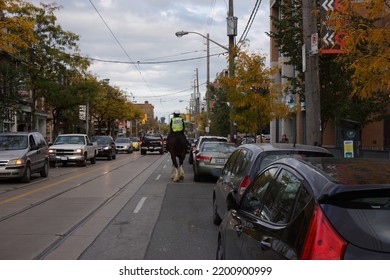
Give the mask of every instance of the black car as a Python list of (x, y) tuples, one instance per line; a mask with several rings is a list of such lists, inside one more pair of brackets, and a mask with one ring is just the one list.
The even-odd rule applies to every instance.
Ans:
[(277, 161), (268, 166), (253, 181), (246, 190), (239, 204), (234, 206), (225, 216), (219, 228), (217, 259), (323, 259), (327, 260), (340, 259), (390, 259), (390, 161), (386, 160), (331, 158), (327, 158), (309, 158), (303, 159), (285, 158)]
[(98, 146), (98, 152), (97, 157), (105, 157), (109, 160), (116, 159), (116, 145), (113, 138), (112, 137), (107, 135), (108, 136), (93, 136), (91, 140), (93, 142), (97, 142)]
[(152, 135), (154, 134), (144, 134), (140, 141), (140, 147), (141, 155), (146, 155), (148, 151), (149, 152), (157, 152), (161, 154), (165, 153), (164, 152), (164, 140), (162, 135), (158, 134)]
[(225, 165), (218, 179), (213, 191), (213, 221), (217, 226), (221, 221), (221, 219), (230, 208), (231, 204), (239, 201), (245, 189), (257, 174), (268, 165), (272, 162), (278, 159), (288, 157), (332, 157), (333, 155), (327, 150), (323, 148), (315, 146), (291, 144), (284, 144), (280, 143), (272, 144), (265, 143), (261, 144), (245, 144), (238, 147), (236, 151), (232, 153)]

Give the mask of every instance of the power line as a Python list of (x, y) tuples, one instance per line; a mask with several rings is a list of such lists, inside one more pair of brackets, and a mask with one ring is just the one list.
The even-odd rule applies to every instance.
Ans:
[(260, 6), (261, 2), (262, 2), (261, 0), (257, 0), (251, 14), (250, 18), (249, 18), (246, 26), (238, 42), (238, 44), (242, 43), (245, 41), (248, 34), (253, 23)]

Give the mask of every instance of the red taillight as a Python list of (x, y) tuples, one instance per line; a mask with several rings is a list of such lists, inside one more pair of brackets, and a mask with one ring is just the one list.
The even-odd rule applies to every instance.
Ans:
[(246, 189), (249, 185), (251, 181), (249, 177), (247, 176), (245, 176), (241, 182), (241, 183), (238, 189), (238, 193), (239, 197), (241, 197)]
[(197, 155), (195, 159), (198, 161), (208, 161), (210, 162), (212, 158), (212, 157), (203, 156), (199, 155)]
[(344, 254), (345, 250), (347, 244), (346, 243), (339, 234), (335, 231), (319, 206), (317, 206), (314, 212), (314, 214), (311, 222), (309, 228), (301, 256), (301, 259), (322, 260), (336, 260), (343, 259)]

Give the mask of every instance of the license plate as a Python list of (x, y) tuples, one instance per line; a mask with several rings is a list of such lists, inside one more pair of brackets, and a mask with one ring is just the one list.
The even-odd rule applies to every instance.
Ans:
[(63, 161), (67, 161), (69, 159), (66, 157), (61, 157), (62, 162)]
[(224, 164), (225, 163), (225, 159), (221, 158), (217, 158), (216, 157), (215, 162), (219, 164)]

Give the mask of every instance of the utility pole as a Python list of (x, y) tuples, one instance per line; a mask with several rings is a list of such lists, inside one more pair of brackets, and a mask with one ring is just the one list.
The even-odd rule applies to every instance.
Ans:
[[(228, 73), (229, 77), (234, 77), (235, 73), (234, 57), (235, 55), (235, 36), (237, 36), (237, 19), (238, 18), (234, 17), (234, 13), (233, 0), (229, 0), (229, 7), (227, 21), (227, 34), (229, 38), (229, 69)], [(235, 137), (236, 131), (233, 118), (232, 117), (232, 112), (233, 108), (231, 106), (230, 108), (230, 141), (232, 142), (236, 142), (236, 135)]]
[(317, 25), (317, 21), (315, 11), (317, 10), (316, 1), (302, 1), (303, 9), (303, 26), (304, 46), (303, 59), (306, 63), (303, 68), (305, 69), (305, 88), (306, 110), (306, 144), (313, 145), (322, 145), (321, 136), (321, 119), (320, 92), (318, 53), (311, 53), (312, 34), (318, 34)]

